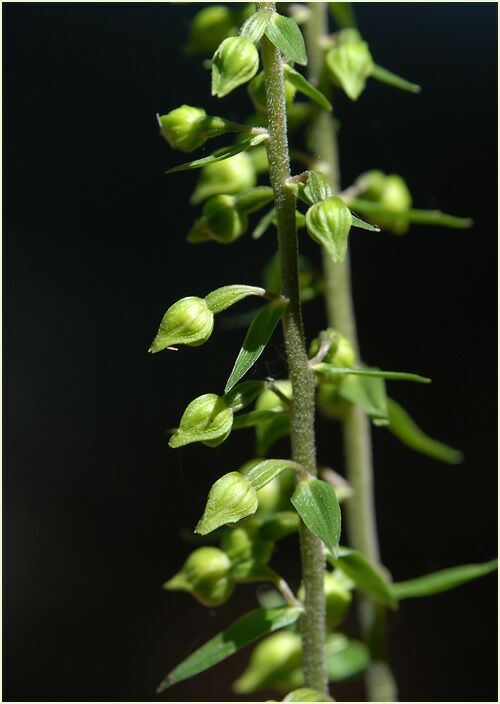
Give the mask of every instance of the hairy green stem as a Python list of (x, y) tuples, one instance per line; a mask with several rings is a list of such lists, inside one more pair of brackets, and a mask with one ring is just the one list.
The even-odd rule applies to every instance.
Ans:
[[(375, 509), (371, 437), (369, 420), (363, 410), (357, 405), (352, 405), (343, 423), (343, 438), (347, 477), (353, 489), (353, 495), (346, 503), (346, 516), (351, 546), (363, 553), (373, 563), (380, 563)], [(397, 701), (397, 688), (392, 674), (386, 662), (386, 612), (367, 599), (361, 599), (359, 605), (359, 618), (364, 637), (370, 647), (374, 663), (368, 670), (366, 677), (367, 696), (370, 701)], [(324, 249), (323, 256), (326, 306), (329, 324), (350, 340), (354, 347), (358, 360), (360, 356), (352, 294), (349, 256), (340, 264), (334, 263)], [(312, 151), (327, 173), (334, 191), (340, 190), (340, 174), (335, 126), (330, 114), (323, 110), (318, 111), (311, 129), (310, 144)], [(324, 63), (321, 41), (328, 33), (328, 15), (327, 2), (311, 2), (310, 6), (310, 16), (306, 26), (306, 38), (309, 62), (309, 78), (312, 83), (321, 87), (325, 86)]]
[[(293, 389), (293, 397), (291, 411), (291, 438), (293, 460), (303, 465), (313, 475), (317, 474), (314, 423), (315, 391), (313, 374), (307, 363), (299, 293), (298, 260), (298, 243), (295, 216), (295, 198), (287, 183), (290, 173), (283, 67), (280, 51), (264, 36), (261, 43), (265, 82), (269, 139), (267, 148), (270, 179), (274, 192), (278, 237), (281, 278), (281, 293), (290, 300), (284, 319), (284, 333), (289, 373)], [(324, 580), (325, 560), (321, 541), (301, 523), (300, 534), (302, 566), (302, 576), (305, 589), (305, 610), (301, 620), (301, 630), (303, 650), (303, 663), (306, 686), (324, 693), (328, 692), (325, 664), (325, 617)], [(275, 2), (256, 3), (259, 8), (275, 13)]]

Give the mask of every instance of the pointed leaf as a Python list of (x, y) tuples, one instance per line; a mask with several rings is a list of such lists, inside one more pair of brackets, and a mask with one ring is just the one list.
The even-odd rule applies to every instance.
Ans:
[(349, 548), (339, 547), (339, 556), (337, 560), (329, 560), (334, 566), (339, 568), (349, 577), (353, 580), (359, 589), (388, 607), (393, 609), (397, 608), (397, 603), (391, 589), (391, 585), (384, 577), (378, 568), (372, 564), (359, 552)]
[(341, 530), (341, 511), (333, 487), (325, 481), (314, 478), (309, 480), (299, 482), (291, 498), (291, 502), (310, 531), (322, 540), (332, 554), (337, 554)]
[(317, 203), (326, 199), (332, 197), (333, 193), (327, 177), (322, 173), (315, 171), (310, 171), (307, 178), (307, 182), (304, 189), (304, 196), (313, 204)]
[(359, 376), (350, 374), (342, 380), (339, 389), (339, 394), (342, 398), (358, 405), (363, 409), (376, 425), (388, 425), (388, 419), (387, 400), (384, 380), (378, 377)]
[(263, 308), (257, 315), (252, 322), (249, 328), (241, 349), (225, 388), (226, 393), (231, 390), (236, 383), (240, 380), (253, 365), (261, 355), (274, 330), (282, 316), (284, 311), (285, 304), (280, 301), (276, 301)]
[(371, 75), (374, 79), (397, 88), (408, 92), (417, 93), (421, 93), (421, 87), (418, 85), (410, 82), (400, 77), (388, 70), (378, 65), (374, 64)]
[(327, 111), (332, 111), (332, 105), (323, 93), (309, 83), (305, 77), (290, 66), (290, 65), (286, 64), (284, 66), (284, 71), (285, 79), (299, 91)]
[(295, 20), (276, 13), (271, 14), (269, 23), (264, 32), (269, 39), (283, 54), (291, 59), (295, 62), (302, 65), (307, 65), (307, 55), (303, 37), (301, 32)]
[(214, 314), (222, 311), (233, 305), (248, 296), (254, 296), (263, 297), (267, 294), (264, 288), (238, 284), (236, 285), (230, 285), (219, 288), (213, 291), (206, 296), (205, 301), (208, 307)]
[(216, 636), (194, 652), (174, 669), (161, 683), (157, 690), (158, 695), (173, 685), (192, 677), (212, 667), (232, 655), (240, 649), (265, 635), (295, 623), (301, 614), (301, 610), (297, 608), (286, 607), (284, 608), (255, 610), (242, 617), (224, 631)]
[(267, 134), (258, 134), (235, 144), (217, 150), (209, 156), (185, 163), (172, 168), (164, 172), (167, 174), (179, 172), (192, 169), (200, 168), (229, 158), (259, 144), (268, 139)]
[(375, 232), (380, 232), (380, 227), (367, 223), (355, 215), (351, 211), (352, 219), (352, 227), (356, 227), (362, 229)]
[(259, 10), (246, 20), (242, 26), (240, 31), (240, 35), (249, 38), (255, 45), (259, 42), (265, 32), (269, 19), (270, 13), (264, 10)]
[(463, 584), (488, 574), (498, 569), (498, 560), (495, 559), (485, 563), (464, 565), (442, 570), (415, 578), (410, 580), (394, 583), (391, 587), (392, 593), (395, 599), (400, 600), (410, 598), (416, 598), (425, 597), (441, 593), (455, 588)]
[(275, 213), (275, 209), (273, 207), (269, 212), (262, 217), (257, 224), (252, 234), (252, 238), (256, 240), (261, 238), (262, 236), (272, 224)]
[(344, 375), (352, 375), (393, 380), (401, 380), (427, 384), (431, 383), (431, 379), (414, 373), (400, 372), (384, 371), (376, 369), (364, 368), (359, 369), (355, 368), (341, 367), (336, 367), (326, 363), (322, 362), (312, 366), (313, 370), (329, 376)]
[(441, 442), (427, 436), (416, 424), (402, 407), (392, 399), (387, 398), (388, 417), (389, 421), (388, 428), (400, 441), (415, 451), (433, 458), (440, 461), (450, 464), (460, 464), (463, 460), (463, 454), (458, 450), (452, 448)]

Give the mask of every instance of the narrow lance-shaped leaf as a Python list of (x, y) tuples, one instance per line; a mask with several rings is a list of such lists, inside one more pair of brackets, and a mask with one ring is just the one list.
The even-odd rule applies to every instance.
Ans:
[(421, 430), (402, 407), (392, 399), (387, 398), (388, 417), (389, 421), (388, 428), (400, 441), (415, 451), (433, 458), (440, 461), (450, 464), (460, 464), (463, 460), (463, 454), (458, 450), (452, 448), (439, 441), (429, 437)]
[(498, 560), (495, 559), (485, 563), (464, 565), (442, 570), (405, 581), (394, 583), (390, 588), (395, 599), (400, 600), (411, 598), (416, 598), (425, 597), (441, 593), (455, 588), (470, 581), (486, 575), (498, 569)]
[(328, 558), (332, 565), (339, 568), (349, 577), (353, 580), (359, 589), (376, 599), (389, 608), (397, 608), (397, 603), (391, 589), (391, 585), (384, 577), (378, 568), (373, 565), (359, 552), (350, 548), (340, 547), (338, 560), (333, 560)]
[(355, 215), (351, 210), (352, 220), (352, 227), (357, 227), (357, 228), (375, 232), (380, 232), (380, 227), (376, 225), (371, 224), (364, 221)]
[(282, 608), (255, 610), (247, 614), (198, 649), (175, 668), (162, 682), (156, 691), (159, 695), (171, 686), (196, 675), (210, 668), (229, 657), (243, 647), (268, 634), (295, 623), (301, 614), (301, 609), (290, 607)]
[(408, 81), (402, 78), (388, 70), (378, 65), (374, 64), (372, 70), (371, 77), (378, 81), (408, 92), (417, 93), (421, 93), (421, 87), (414, 83)]
[(320, 538), (333, 555), (337, 554), (341, 530), (341, 511), (333, 488), (329, 483), (313, 478), (308, 480), (299, 482), (291, 498), (291, 502), (310, 531)]
[(259, 358), (284, 312), (285, 303), (281, 301), (277, 301), (270, 304), (260, 311), (251, 323), (239, 354), (237, 358), (225, 388), (226, 393), (231, 390), (236, 383), (240, 380)]
[(167, 174), (200, 168), (229, 158), (247, 150), (252, 147), (256, 146), (268, 139), (268, 134), (258, 134), (235, 144), (217, 150), (212, 154), (206, 157), (191, 161), (177, 166), (170, 169), (165, 172)]
[(452, 229), (467, 229), (472, 226), (473, 220), (469, 218), (463, 218), (432, 210), (412, 209), (397, 212), (383, 207), (377, 203), (363, 199), (357, 198), (349, 198), (347, 202), (354, 210), (359, 211), (368, 217), (371, 215), (374, 217), (392, 217), (396, 214), (406, 219), (408, 223), (412, 224), (429, 225), (448, 227)]
[(362, 369), (342, 367), (336, 367), (326, 363), (322, 362), (312, 366), (313, 370), (328, 376), (347, 375), (363, 376), (373, 378), (379, 378), (391, 380), (401, 380), (427, 384), (431, 383), (431, 379), (414, 373), (386, 371), (376, 369), (362, 368)]
[(286, 64), (284, 66), (284, 71), (285, 79), (299, 91), (327, 111), (332, 111), (332, 105), (323, 93), (309, 83), (305, 77), (290, 66), (290, 65)]
[(265, 31), (266, 35), (269, 39), (283, 54), (302, 66), (307, 64), (307, 55), (303, 37), (301, 32), (295, 20), (283, 16), (277, 13), (272, 13), (268, 24)]
[(249, 296), (265, 297), (266, 291), (261, 287), (236, 284), (222, 287), (215, 290), (210, 293), (205, 297), (205, 301), (209, 309), (215, 314), (220, 312), (226, 309), (232, 305)]

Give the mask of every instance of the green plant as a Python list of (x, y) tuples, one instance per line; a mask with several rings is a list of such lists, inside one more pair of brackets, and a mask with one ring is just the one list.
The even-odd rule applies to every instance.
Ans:
[[(412, 197), (402, 177), (373, 169), (359, 176), (350, 187), (340, 191), (335, 124), (332, 118), (332, 86), (356, 101), (370, 77), (416, 94), (420, 88), (375, 64), (368, 45), (358, 33), (350, 5), (332, 2), (330, 8), (339, 31), (329, 35), (326, 2), (291, 7), (291, 18), (278, 13), (273, 2), (258, 2), (255, 6), (233, 9), (213, 5), (195, 16), (188, 50), (211, 55), (212, 94), (221, 98), (246, 83), (256, 112), (244, 125), (208, 114), (201, 108), (183, 105), (158, 118), (161, 133), (172, 147), (190, 153), (213, 138), (236, 132), (236, 141), (206, 156), (171, 168), (169, 173), (202, 168), (191, 202), (204, 208), (188, 234), (189, 243), (233, 244), (249, 230), (251, 214), (267, 208), (252, 232), (256, 240), (274, 224), (278, 235), (278, 254), (265, 270), (265, 287), (243, 284), (226, 285), (205, 295), (184, 297), (167, 310), (149, 351), (155, 352), (178, 345), (200, 346), (212, 335), (218, 314), (250, 295), (266, 303), (253, 318), (223, 393), (203, 395), (190, 402), (169, 442), (174, 448), (198, 441), (214, 448), (239, 429), (255, 428), (257, 456), (219, 478), (212, 487), (195, 533), (213, 536), (218, 546), (201, 546), (190, 555), (181, 570), (164, 585), (166, 589), (188, 591), (203, 604), (216, 607), (228, 601), (239, 583), (267, 582), (275, 589), (257, 610), (250, 612), (189, 656), (163, 680), (159, 692), (214, 665), (260, 637), (246, 670), (234, 684), (236, 692), (246, 694), (269, 688), (286, 695), (284, 701), (330, 701), (329, 683), (365, 673), (369, 701), (396, 701), (398, 691), (386, 656), (385, 625), (387, 609), (396, 609), (400, 600), (442, 592), (496, 569), (496, 562), (458, 567), (400, 583), (392, 583), (379, 558), (372, 486), (370, 424), (386, 428), (413, 450), (450, 464), (461, 462), (461, 453), (425, 435), (386, 391), (386, 380), (427, 383), (431, 380), (414, 373), (385, 371), (361, 363), (350, 290), (348, 240), (352, 228), (405, 234), (412, 223), (467, 228), (471, 221), (441, 213), (412, 209)], [(330, 470), (318, 469), (314, 426), (316, 406), (326, 417), (342, 422), (347, 482)], [(289, 370), (287, 379), (241, 381), (259, 358), (281, 320)], [(303, 583), (296, 594), (269, 565), (276, 542), (294, 533), (299, 533)], [(329, 325), (307, 346), (302, 323), (302, 306), (317, 295), (324, 295)], [(304, 230), (321, 247), (324, 271), (321, 282), (298, 253), (298, 228)], [(353, 591), (357, 591), (362, 640), (349, 639), (338, 630), (351, 604)], [(305, 150), (289, 152), (288, 134), (306, 122), (310, 129)], [(269, 458), (274, 442), (288, 435), (291, 440), (291, 458)], [(341, 502), (344, 502), (351, 546), (341, 547)], [(308, 169), (292, 176), (290, 155)], [(309, 80), (292, 65), (307, 66)], [(257, 185), (268, 172), (270, 185)], [(296, 102), (300, 92), (309, 102)], [(298, 22), (305, 27), (305, 43)]]

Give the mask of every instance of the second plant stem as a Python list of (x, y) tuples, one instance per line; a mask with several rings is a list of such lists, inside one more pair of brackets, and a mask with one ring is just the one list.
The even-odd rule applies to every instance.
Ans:
[[(265, 82), (269, 140), (267, 148), (270, 179), (274, 191), (281, 277), (281, 292), (289, 301), (284, 318), (284, 333), (289, 373), (293, 389), (293, 397), (291, 411), (291, 438), (293, 459), (303, 465), (311, 475), (317, 474), (314, 425), (315, 391), (313, 374), (307, 363), (299, 291), (298, 262), (298, 244), (295, 217), (295, 197), (287, 185), (290, 174), (283, 67), (280, 51), (264, 36), (261, 43)], [(302, 656), (306, 686), (323, 693), (328, 693), (325, 665), (325, 617), (324, 580), (325, 560), (321, 541), (301, 523), (300, 535), (302, 566), (302, 575), (305, 591), (304, 613), (301, 618)], [(258, 3), (259, 7), (269, 12), (275, 12), (275, 3)]]
[[(376, 521), (373, 479), (372, 447), (369, 420), (361, 407), (352, 404), (343, 423), (343, 440), (347, 477), (353, 489), (353, 495), (346, 504), (346, 515), (351, 545), (362, 553), (373, 563), (378, 564), (380, 560)], [(367, 695), (370, 701), (397, 701), (397, 689), (393, 676), (386, 662), (385, 610), (363, 598), (360, 602), (359, 615), (364, 637), (370, 648), (373, 662), (366, 674)], [(324, 249), (323, 260), (326, 305), (329, 325), (349, 339), (353, 346), (358, 360), (360, 356), (352, 294), (349, 256), (341, 263), (334, 263)], [(340, 189), (340, 174), (335, 126), (330, 114), (323, 110), (318, 112), (311, 128), (310, 143), (312, 150), (325, 169), (335, 193)], [(328, 14), (327, 3), (311, 1), (309, 19), (306, 25), (306, 39), (309, 61), (309, 79), (320, 88), (324, 88), (324, 59), (321, 42), (328, 34)]]

